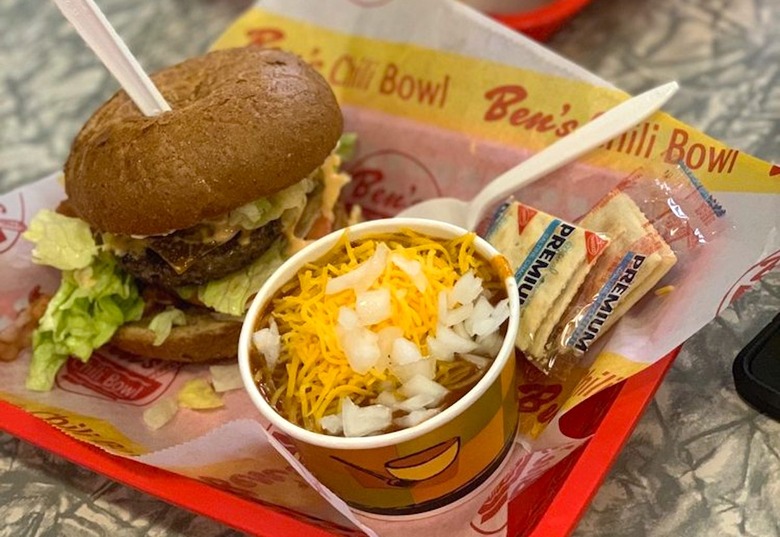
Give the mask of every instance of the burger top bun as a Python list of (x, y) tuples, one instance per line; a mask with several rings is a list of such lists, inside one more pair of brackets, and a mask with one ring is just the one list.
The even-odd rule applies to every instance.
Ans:
[(95, 112), (76, 137), (64, 169), (66, 193), (76, 213), (96, 229), (119, 234), (152, 235), (190, 227), (204, 219), (219, 216), (232, 209), (296, 183), (318, 168), (337, 143), (343, 128), (341, 112), (332, 90), (322, 76), (294, 54), (252, 46), (211, 52), (160, 71), (151, 77), (173, 110), (154, 117), (144, 117), (124, 91), (119, 91)]

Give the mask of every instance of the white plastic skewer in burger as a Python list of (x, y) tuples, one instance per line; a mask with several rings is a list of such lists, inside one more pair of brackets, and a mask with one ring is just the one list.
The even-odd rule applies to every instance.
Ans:
[(60, 10), (119, 83), (143, 114), (147, 116), (154, 116), (172, 109), (152, 81), (93, 0), (53, 0)]

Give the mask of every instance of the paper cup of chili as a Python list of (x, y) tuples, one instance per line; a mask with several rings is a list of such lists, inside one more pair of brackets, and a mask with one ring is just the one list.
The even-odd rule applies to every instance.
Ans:
[(250, 397), (263, 416), (292, 439), (305, 466), (322, 483), (356, 510), (379, 515), (419, 515), (450, 505), (473, 492), (497, 470), (512, 447), (518, 418), (515, 384), (515, 341), (519, 315), (518, 290), (507, 260), (485, 240), (461, 228), (431, 220), (395, 218), (361, 223), (319, 239), (292, 256), (263, 286), (250, 307), (240, 336), (239, 359), (242, 376)]

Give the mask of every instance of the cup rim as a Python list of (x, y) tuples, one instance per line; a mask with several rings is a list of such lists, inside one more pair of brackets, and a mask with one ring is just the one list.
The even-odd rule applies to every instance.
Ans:
[[(244, 386), (252, 401), (263, 417), (276, 427), (293, 438), (308, 444), (327, 448), (349, 450), (379, 448), (402, 443), (422, 436), (444, 425), (460, 415), (496, 381), (508, 360), (514, 356), (513, 351), (519, 323), (519, 300), (516, 281), (511, 274), (504, 279), (510, 310), (506, 335), (496, 358), (480, 380), (462, 397), (440, 413), (414, 426), (391, 432), (372, 436), (356, 437), (333, 436), (311, 431), (289, 421), (276, 411), (262, 394), (254, 381), (251, 368), (249, 351), (256, 318), (264, 305), (306, 262), (321, 257), (335, 245), (346, 231), (356, 238), (361, 238), (374, 233), (383, 233), (406, 228), (441, 238), (453, 238), (470, 232), (466, 229), (447, 223), (421, 218), (386, 218), (358, 223), (330, 233), (308, 245), (286, 260), (263, 285), (254, 298), (243, 322), (239, 340), (238, 357), (239, 367)], [(477, 252), (489, 259), (503, 255), (483, 238), (477, 235), (475, 241)]]

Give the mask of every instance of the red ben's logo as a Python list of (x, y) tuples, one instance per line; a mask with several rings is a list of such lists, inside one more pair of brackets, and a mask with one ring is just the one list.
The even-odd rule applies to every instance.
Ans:
[(24, 199), (21, 193), (19, 195), (19, 203), (12, 207), (8, 207), (0, 202), (0, 254), (11, 249), (15, 245), (22, 233), (26, 230), (26, 226), (24, 222), (25, 216), (25, 208)]
[(441, 192), (433, 174), (420, 160), (408, 154), (395, 150), (380, 150), (360, 158), (349, 169), (353, 181), (346, 187), (346, 198), (349, 203), (360, 205), (366, 218), (373, 219), (391, 217), (410, 205), (429, 198), (440, 196)]

